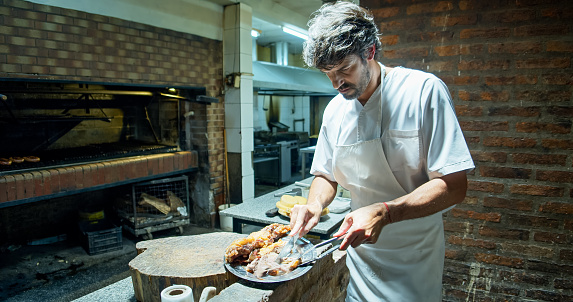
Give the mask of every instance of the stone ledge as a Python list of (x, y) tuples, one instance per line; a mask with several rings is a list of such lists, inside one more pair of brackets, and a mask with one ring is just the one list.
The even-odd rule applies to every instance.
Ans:
[(336, 251), (331, 255), (319, 260), (309, 272), (298, 278), (285, 282), (274, 284), (270, 284), (256, 283), (244, 280), (241, 280), (222, 290), (218, 295), (209, 300), (209, 302), (217, 302), (232, 301), (240, 297), (242, 302), (256, 302), (260, 301), (277, 302), (321, 302), (344, 301), (346, 296), (346, 289), (349, 279), (349, 273), (345, 263), (346, 259), (346, 252)]

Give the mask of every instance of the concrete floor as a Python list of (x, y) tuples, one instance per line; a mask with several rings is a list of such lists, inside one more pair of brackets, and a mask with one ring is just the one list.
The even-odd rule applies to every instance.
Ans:
[[(123, 231), (122, 241), (123, 249), (90, 256), (76, 240), (71, 239), (64, 241), (43, 245), (4, 246), (0, 248), (0, 301), (11, 302), (37, 301), (50, 302), (72, 301), (130, 276), (128, 263), (137, 255), (135, 246), (138, 241), (143, 240)], [(183, 234), (178, 234), (174, 228), (153, 233), (154, 239), (172, 236), (201, 234), (222, 231), (220, 230), (188, 225), (183, 227)], [(259, 196), (280, 189), (280, 187), (262, 184), (256, 184), (255, 195)], [(285, 186), (301, 179), (301, 175), (296, 173), (290, 182), (283, 184)], [(242, 232), (247, 234), (261, 228), (245, 227)]]

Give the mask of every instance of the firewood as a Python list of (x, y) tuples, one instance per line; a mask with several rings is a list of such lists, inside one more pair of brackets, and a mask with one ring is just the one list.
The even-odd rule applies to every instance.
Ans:
[(167, 191), (167, 199), (169, 206), (170, 204), (171, 212), (177, 212), (177, 208), (181, 207), (185, 207), (185, 205), (181, 199), (171, 191)]
[(140, 196), (140, 200), (139, 204), (142, 205), (148, 205), (153, 207), (160, 211), (160, 212), (164, 214), (168, 214), (171, 210), (169, 205), (168, 205), (162, 200), (146, 193), (142, 193)]

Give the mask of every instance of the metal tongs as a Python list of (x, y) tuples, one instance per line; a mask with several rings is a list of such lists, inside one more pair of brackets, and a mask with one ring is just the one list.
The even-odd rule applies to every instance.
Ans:
[[(317, 256), (301, 263), (299, 266), (303, 266), (314, 262), (330, 254), (336, 250), (340, 247), (340, 244), (338, 244), (331, 247), (331, 248)], [(305, 259), (302, 257), (310, 251), (316, 250), (316, 248), (324, 246), (333, 242), (339, 240), (343, 239), (345, 237), (346, 233), (338, 237), (334, 237), (318, 244), (313, 247), (312, 249), (308, 250), (300, 256), (301, 259)]]
[(298, 234), (295, 234), (288, 239), (285, 245), (284, 245), (275, 262), (280, 264), (282, 261), (282, 259), (293, 254), (293, 250), (295, 250), (296, 244), (299, 238)]

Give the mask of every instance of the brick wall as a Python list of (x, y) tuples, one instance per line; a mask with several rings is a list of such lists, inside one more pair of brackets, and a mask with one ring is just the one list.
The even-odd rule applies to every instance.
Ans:
[(450, 89), (458, 116), (476, 165), (475, 171), (469, 175), (469, 192), (464, 202), (445, 215), (447, 249), (444, 282), (444, 301), (451, 301), (571, 301), (573, 297), (573, 137), (572, 133), (573, 109), (572, 93), (573, 71), (571, 64), (573, 49), (573, 2), (550, 0), (470, 0), (448, 1), (398, 0), (362, 0), (360, 4), (371, 9), (382, 32), (383, 52), (382, 62), (391, 66), (399, 65), (431, 72), (443, 79)]
[[(224, 150), (223, 137), (223, 120), (224, 108), (221, 96), (222, 86), (222, 42), (161, 28), (114, 18), (18, 0), (0, 0), (0, 77), (123, 83), (205, 87), (208, 96), (218, 97), (222, 102), (209, 105), (184, 103), (184, 112), (195, 111), (188, 120), (193, 124), (184, 135), (190, 139), (189, 145), (199, 154), (201, 172), (207, 174), (192, 180), (199, 183), (203, 181), (211, 192), (202, 195), (212, 195), (217, 199), (223, 199)], [(208, 205), (199, 210), (206, 213), (212, 212)]]

